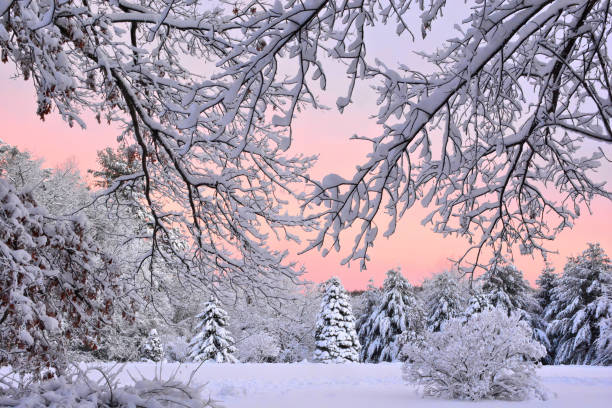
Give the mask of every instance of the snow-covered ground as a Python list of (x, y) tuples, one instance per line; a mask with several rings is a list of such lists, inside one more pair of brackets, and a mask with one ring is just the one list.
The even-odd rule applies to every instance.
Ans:
[[(208, 384), (206, 389), (214, 399), (221, 400), (227, 408), (277, 408), (324, 408), (331, 407), (370, 408), (374, 407), (393, 408), (412, 408), (429, 407), (438, 408), (450, 406), (464, 407), (475, 406), (483, 408), (494, 407), (530, 407), (595, 408), (612, 406), (612, 367), (570, 366), (544, 367), (538, 371), (546, 388), (557, 396), (545, 401), (534, 400), (522, 402), (489, 401), (475, 402), (441, 400), (421, 397), (413, 386), (405, 385), (401, 375), (401, 364), (390, 363), (378, 364), (329, 364), (300, 363), (293, 364), (203, 364), (195, 376), (196, 381)], [(128, 385), (131, 381), (127, 371), (152, 376), (156, 367), (155, 363), (134, 363), (127, 365), (120, 378), (123, 383)], [(162, 364), (163, 377), (178, 369), (178, 377), (188, 378), (196, 364)]]

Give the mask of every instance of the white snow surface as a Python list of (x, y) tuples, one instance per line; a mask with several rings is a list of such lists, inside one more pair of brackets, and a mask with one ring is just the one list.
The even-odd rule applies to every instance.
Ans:
[[(205, 392), (228, 408), (248, 408), (252, 407), (281, 408), (339, 408), (343, 407), (358, 408), (380, 407), (384, 408), (459, 407), (523, 407), (588, 408), (609, 407), (612, 400), (612, 367), (584, 366), (546, 366), (537, 370), (544, 386), (553, 396), (547, 401), (534, 400), (515, 402), (485, 400), (480, 402), (456, 401), (421, 397), (413, 385), (406, 385), (402, 378), (401, 363), (362, 364), (358, 363), (330, 364), (304, 363), (291, 364), (202, 364), (193, 381), (208, 384)], [(129, 363), (119, 377), (122, 384), (131, 385), (130, 372), (136, 376), (140, 373), (148, 378), (153, 377), (155, 369), (161, 367), (153, 363)], [(186, 379), (199, 364), (162, 363), (162, 375), (165, 379), (178, 368), (178, 377)]]

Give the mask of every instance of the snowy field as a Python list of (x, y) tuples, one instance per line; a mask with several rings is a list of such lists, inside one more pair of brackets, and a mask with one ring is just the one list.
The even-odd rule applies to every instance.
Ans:
[[(612, 406), (612, 367), (576, 366), (543, 367), (539, 373), (546, 388), (557, 395), (547, 401), (534, 400), (522, 402), (489, 401), (473, 402), (440, 400), (420, 397), (414, 387), (405, 385), (401, 376), (401, 364), (392, 363), (374, 364), (329, 364), (300, 363), (296, 364), (210, 364), (202, 366), (195, 377), (199, 383), (208, 383), (207, 390), (212, 398), (221, 400), (227, 408), (338, 408), (342, 407), (359, 408), (382, 407), (386, 408), (455, 407), (540, 407), (595, 408)], [(134, 363), (127, 365), (120, 378), (123, 384), (128, 384), (132, 381), (126, 371), (152, 376), (156, 366), (152, 363)], [(162, 371), (165, 377), (178, 368), (178, 376), (188, 378), (196, 364), (163, 364)]]

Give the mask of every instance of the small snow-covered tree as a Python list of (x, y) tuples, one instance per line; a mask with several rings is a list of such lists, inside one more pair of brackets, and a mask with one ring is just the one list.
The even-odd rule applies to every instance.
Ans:
[(126, 294), (125, 285), (113, 260), (99, 248), (93, 240), (84, 217), (77, 217), (67, 220), (56, 220), (48, 217), (46, 210), (38, 206), (31, 193), (17, 191), (4, 179), (0, 179), (0, 365), (11, 365), (15, 371), (40, 376), (51, 376), (62, 372), (66, 365), (66, 349), (72, 341), (88, 349), (96, 349), (101, 330), (110, 323), (114, 308), (120, 309), (123, 315), (131, 320), (130, 296)]
[(158, 362), (162, 360), (164, 356), (164, 350), (159, 336), (156, 329), (152, 329), (147, 337), (141, 346), (140, 350), (141, 354), (141, 359), (154, 361)]
[(612, 315), (612, 266), (610, 260), (599, 244), (590, 244), (580, 256), (569, 258), (562, 275), (557, 279), (552, 292), (551, 302), (546, 309), (546, 317), (549, 322), (547, 333), (552, 342), (554, 349), (554, 364), (596, 364), (600, 361), (605, 361), (606, 357), (599, 354), (601, 350), (606, 350), (605, 344), (610, 340), (601, 336), (609, 336), (610, 332), (606, 323)]
[(330, 363), (359, 362), (360, 343), (355, 328), (355, 320), (347, 293), (337, 277), (332, 277), (325, 284), (325, 290), (315, 328), (315, 342), (316, 348), (314, 354), (314, 359), (321, 362)]
[(531, 330), (527, 323), (515, 312), (509, 316), (505, 309), (493, 308), (476, 314), (466, 321), (459, 318), (450, 319), (440, 332), (426, 332), (423, 343), (408, 345), (405, 350), (408, 359), (403, 368), (405, 379), (422, 386), (425, 395), (451, 399), (465, 399), (474, 400), (489, 399), (522, 400), (535, 396), (543, 396), (535, 371), (537, 361), (545, 355), (544, 347), (532, 339)]
[(547, 263), (545, 267), (537, 279), (536, 282), (538, 289), (536, 292), (535, 297), (540, 306), (543, 310), (549, 305), (552, 299), (552, 293), (556, 283), (557, 275), (554, 271), (554, 267)]
[(195, 329), (197, 333), (191, 340), (189, 344), (190, 350), (189, 356), (192, 360), (197, 361), (224, 363), (224, 362), (233, 363), (238, 362), (234, 355), (236, 351), (234, 344), (234, 340), (226, 328), (228, 324), (227, 314), (222, 308), (218, 306), (215, 299), (211, 297), (211, 300), (204, 305), (204, 310), (196, 317), (199, 321)]
[(361, 360), (365, 362), (372, 362), (395, 361), (400, 357), (400, 353), (405, 344), (418, 340), (424, 329), (424, 313), (411, 285), (402, 275), (399, 269), (389, 270), (383, 285), (383, 291), (380, 302), (368, 319), (361, 328), (361, 332), (365, 341), (362, 347)]
[(466, 293), (458, 277), (452, 273), (447, 271), (435, 275), (430, 279), (424, 282), (423, 287), (423, 295), (426, 314), (426, 323), (429, 330), (434, 331), (440, 331), (447, 320), (458, 316), (465, 310), (466, 302)]

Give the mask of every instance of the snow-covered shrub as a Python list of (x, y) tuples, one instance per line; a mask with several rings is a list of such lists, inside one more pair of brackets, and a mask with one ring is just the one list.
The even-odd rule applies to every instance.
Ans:
[(168, 337), (164, 343), (164, 354), (169, 362), (184, 362), (188, 361), (189, 355), (189, 344), (185, 337), (181, 336), (177, 336), (175, 337)]
[(533, 397), (545, 397), (535, 373), (536, 362), (545, 355), (545, 348), (532, 338), (530, 326), (516, 314), (508, 315), (504, 309), (489, 309), (473, 316), (466, 321), (459, 318), (449, 319), (441, 332), (426, 332), (423, 344), (409, 344), (404, 350), (408, 359), (403, 368), (405, 380), (421, 385), (424, 395), (453, 399), (465, 399), (474, 400), (489, 399), (522, 400)]
[(54, 220), (48, 217), (45, 209), (38, 206), (30, 192), (17, 192), (13, 186), (4, 179), (0, 179), (0, 365), (10, 365), (18, 372), (31, 374), (38, 377), (48, 377), (62, 372), (66, 366), (66, 350), (72, 342), (89, 351), (97, 348), (97, 338), (104, 326), (108, 324), (117, 305), (125, 305), (125, 287), (115, 263), (97, 245), (84, 217), (78, 217), (65, 221)]
[[(284, 288), (284, 294), (282, 298), (257, 298), (249, 296), (240, 297), (236, 301), (228, 302), (228, 313), (230, 317), (228, 329), (236, 339), (244, 339), (264, 333), (272, 338), (274, 344), (278, 345), (279, 351), (276, 361), (281, 362), (298, 362), (312, 357), (315, 349), (315, 325), (320, 307), (322, 294), (309, 284), (299, 284), (281, 281), (277, 284)], [(244, 349), (242, 345), (242, 340), (238, 340), (236, 346), (242, 361)]]
[(218, 402), (203, 396), (203, 386), (193, 384), (176, 379), (175, 374), (166, 379), (162, 378), (161, 372), (156, 372), (154, 377), (150, 379), (142, 377), (138, 378), (132, 377), (134, 384), (129, 386), (121, 386), (117, 380), (117, 376), (121, 372), (122, 368), (110, 370), (93, 368), (86, 371), (77, 370), (74, 375), (62, 376), (41, 382), (33, 383), (26, 387), (16, 387), (0, 395), (0, 407), (37, 408), (179, 408), (191, 407), (196, 408), (221, 408)]
[(204, 309), (197, 317), (200, 321), (196, 327), (197, 334), (191, 340), (189, 344), (190, 353), (189, 354), (190, 359), (197, 361), (214, 362), (221, 363), (226, 362), (233, 363), (237, 361), (234, 355), (236, 351), (234, 344), (234, 340), (226, 327), (228, 323), (227, 314), (222, 308), (218, 306), (214, 298), (211, 298), (211, 300), (205, 304)]
[(280, 353), (280, 349), (274, 337), (265, 332), (261, 332), (252, 335), (242, 340), (238, 346), (238, 357), (241, 362), (255, 362), (259, 363), (266, 362), (276, 362)]
[(147, 337), (141, 346), (140, 350), (141, 354), (141, 359), (155, 361), (153, 362), (158, 362), (162, 360), (164, 356), (164, 352), (160, 337), (159, 336), (156, 329), (152, 329)]
[(327, 363), (341, 363), (350, 361), (355, 362), (359, 361), (360, 344), (358, 338), (355, 328), (355, 322), (348, 296), (339, 279), (335, 277), (331, 277), (325, 284), (325, 291), (317, 321), (315, 331), (315, 337), (316, 349), (314, 355), (315, 360)]
[(284, 344), (280, 350), (278, 358), (278, 362), (286, 363), (290, 363), (301, 362), (310, 358), (313, 354), (313, 347), (310, 347), (308, 342), (300, 341), (296, 339), (292, 338)]

